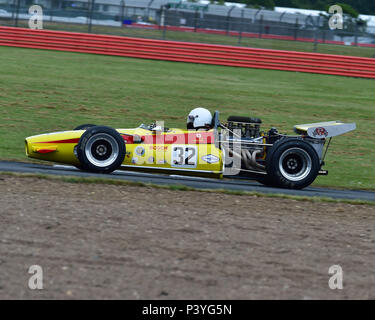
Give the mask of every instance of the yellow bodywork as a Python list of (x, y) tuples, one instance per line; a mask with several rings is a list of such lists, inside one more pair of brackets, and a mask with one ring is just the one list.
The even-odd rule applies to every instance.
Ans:
[[(183, 174), (222, 177), (223, 171), (223, 162), (222, 151), (214, 144), (214, 130), (202, 131), (174, 129), (170, 129), (166, 132), (157, 132), (142, 128), (137, 128), (133, 129), (117, 129), (123, 138), (126, 148), (126, 154), (122, 166), (118, 169), (131, 170), (152, 171), (156, 170), (161, 171), (175, 172), (175, 174)], [(85, 130), (69, 131), (57, 132), (32, 136), (25, 139), (26, 155), (32, 158), (70, 165), (79, 166), (80, 163), (75, 153), (75, 148)]]

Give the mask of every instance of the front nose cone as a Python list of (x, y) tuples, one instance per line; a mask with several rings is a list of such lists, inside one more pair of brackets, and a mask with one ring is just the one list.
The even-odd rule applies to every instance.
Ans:
[(26, 156), (29, 156), (29, 148), (27, 139), (25, 139), (25, 148)]

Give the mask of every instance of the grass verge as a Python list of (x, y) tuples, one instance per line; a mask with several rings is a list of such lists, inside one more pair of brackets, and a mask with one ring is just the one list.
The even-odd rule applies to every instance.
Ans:
[(330, 176), (319, 177), (314, 184), (338, 188), (375, 189), (375, 160), (372, 153), (375, 148), (375, 137), (372, 132), (375, 125), (375, 109), (374, 80), (301, 73), (157, 61), (95, 55), (15, 48), (0, 47), (2, 76), (0, 82), (0, 159), (14, 159), (26, 161), (23, 138), (36, 134), (71, 129), (83, 123), (91, 123), (119, 128), (129, 128), (157, 120), (165, 121), (167, 127), (184, 128), (188, 111), (198, 106), (220, 111), (222, 121), (230, 115), (256, 116), (263, 120), (262, 128), (266, 131), (273, 126), (278, 128), (280, 132), (292, 134), (292, 125), (330, 120), (338, 120), (357, 123), (358, 130), (333, 139), (326, 161)]

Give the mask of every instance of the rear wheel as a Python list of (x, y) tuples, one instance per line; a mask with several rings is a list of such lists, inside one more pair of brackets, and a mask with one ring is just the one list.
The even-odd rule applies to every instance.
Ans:
[(81, 137), (77, 147), (77, 156), (80, 162), (80, 168), (87, 171), (102, 173), (109, 173), (117, 169), (123, 162), (125, 155), (125, 144), (123, 139), (119, 133), (113, 128), (102, 126), (95, 126), (86, 130)]
[(268, 185), (272, 185), (285, 188), (296, 189), (301, 189), (310, 185), (316, 178), (320, 169), (320, 160), (318, 155), (314, 148), (308, 143), (300, 139), (291, 138), (285, 138), (277, 141), (272, 147), (267, 155), (266, 164), (267, 177), (265, 179)]

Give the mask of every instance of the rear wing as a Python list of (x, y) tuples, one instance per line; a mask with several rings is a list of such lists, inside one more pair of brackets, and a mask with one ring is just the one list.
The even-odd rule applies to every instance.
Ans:
[(326, 122), (298, 125), (294, 126), (294, 131), (298, 134), (308, 135), (309, 137), (317, 139), (322, 139), (329, 138), (344, 134), (348, 132), (352, 131), (356, 129), (356, 123), (343, 123), (339, 121), (330, 121)]

